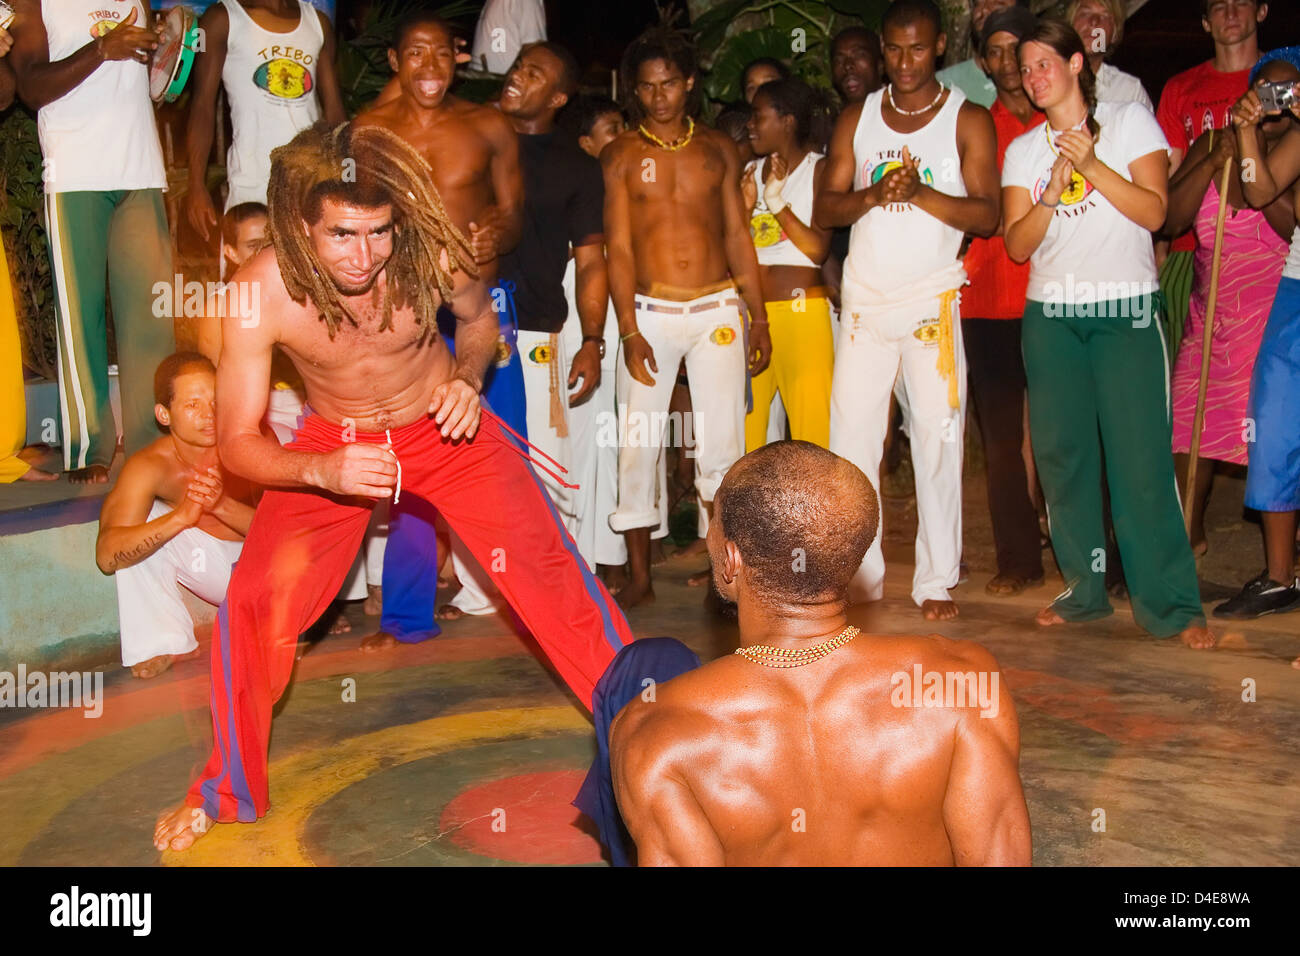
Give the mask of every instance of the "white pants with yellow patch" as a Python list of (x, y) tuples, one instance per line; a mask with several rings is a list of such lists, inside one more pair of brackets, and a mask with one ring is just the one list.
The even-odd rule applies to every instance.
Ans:
[(619, 503), (608, 522), (615, 532), (657, 526), (661, 520), (658, 506), (659, 464), (668, 429), (668, 409), (679, 363), (685, 359), (694, 414), (688, 424), (695, 440), (697, 459), (696, 490), (704, 502), (710, 502), (727, 471), (744, 453), (745, 381), (746, 359), (738, 294), (731, 288), (684, 303), (639, 295), (635, 297), (638, 329), (653, 350), (658, 372), (651, 387), (635, 381), (624, 367), (620, 367), (620, 391), (626, 395), (626, 413), (620, 415)]
[[(830, 450), (859, 466), (879, 492), (880, 467), (889, 419), (890, 397), (900, 376), (908, 401), (907, 422), (914, 467), (918, 518), (912, 597), (918, 606), (927, 600), (950, 601), (948, 590), (958, 583), (962, 533), (962, 475), (966, 366), (957, 304), (951, 310), (956, 407), (951, 400), (950, 380), (939, 371), (941, 296), (916, 303), (868, 312), (846, 300), (841, 313), (831, 392)], [(850, 588), (853, 600), (877, 600), (883, 596), (885, 565), (879, 529)]]
[[(197, 528), (189, 528), (179, 533), (143, 561), (114, 573), (118, 601), (123, 665), (129, 667), (165, 654), (178, 655), (185, 654), (197, 648), (193, 620), (180, 591), (184, 587), (209, 604), (218, 605), (224, 600), (232, 568), (242, 549), (242, 541), (221, 540)], [(152, 521), (170, 512), (173, 508), (161, 501), (154, 501), (147, 520)]]
[[(517, 339), (524, 384), (528, 438), (530, 443), (564, 469), (538, 455), (548, 468), (573, 483), (567, 383), (570, 359), (564, 335), (520, 330)], [(452, 563), (463, 586), (450, 602), (464, 613), (479, 615), (493, 613), (506, 604), (487, 574), (452, 533)], [(537, 466), (536, 471), (556, 507), (567, 530), (576, 537), (576, 502), (573, 489), (567, 488), (545, 469)], [(579, 551), (590, 566), (594, 567), (594, 555)]]

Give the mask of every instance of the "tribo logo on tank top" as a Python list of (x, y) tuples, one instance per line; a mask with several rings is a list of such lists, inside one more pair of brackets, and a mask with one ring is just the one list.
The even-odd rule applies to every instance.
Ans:
[(258, 55), (263, 61), (254, 72), (253, 81), (254, 85), (275, 100), (297, 100), (307, 95), (313, 90), (314, 82), (310, 67), (314, 62), (314, 56), (297, 47), (272, 45), (258, 51)]
[(91, 21), (89, 31), (91, 38), (97, 38), (105, 35), (117, 26), (120, 21), (127, 15), (134, 5), (133, 0), (112, 0), (120, 9), (102, 9), (89, 11), (87, 15)]
[[(879, 151), (873, 156), (863, 162), (861, 180), (868, 185), (875, 185), (887, 174), (903, 166), (901, 149), (888, 149)], [(920, 157), (915, 157), (920, 167), (920, 181), (926, 185), (934, 186), (935, 181), (933, 172)], [(911, 203), (891, 203), (881, 208), (891, 212), (905, 212), (911, 208)]]

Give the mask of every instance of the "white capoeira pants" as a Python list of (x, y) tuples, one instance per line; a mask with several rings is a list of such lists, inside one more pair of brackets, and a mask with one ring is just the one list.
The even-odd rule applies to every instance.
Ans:
[[(364, 600), (368, 595), (368, 587), (381, 587), (384, 555), (388, 528), (389, 504), (385, 500), (375, 507), (361, 550), (338, 595), (338, 600), (347, 601)], [(293, 388), (273, 388), (269, 396), (266, 422), (282, 446), (290, 442), (305, 416), (303, 400)]]
[[(623, 565), (627, 559), (625, 539), (609, 527), (608, 518), (617, 506), (617, 478), (618, 460), (616, 383), (621, 360), (617, 320), (611, 305), (607, 315), (604, 332), (605, 356), (601, 361), (601, 381), (594, 393), (583, 403), (569, 409), (571, 480), (580, 486), (571, 492), (575, 518), (575, 539), (580, 552), (590, 564)], [(572, 260), (566, 278), (566, 293), (570, 298), (570, 313), (561, 332), (567, 353), (571, 358), (582, 345), (582, 329), (572, 297)]]
[[(565, 336), (519, 329), (517, 339), (524, 384), (528, 441), (568, 471), (560, 471), (548, 462), (550, 469), (559, 473), (571, 484), (576, 483), (571, 460), (572, 441), (569, 430), (568, 383), (570, 356)], [(483, 569), (453, 532), (451, 538), (453, 568), (462, 586), (450, 603), (467, 615), (487, 615), (505, 607), (505, 602)], [(536, 466), (536, 471), (556, 507), (567, 530), (576, 536), (577, 522), (575, 491), (561, 484), (550, 472)], [(560, 399), (553, 409), (561, 416), (562, 426), (552, 422), (553, 387)], [(593, 565), (593, 555), (578, 542), (580, 552), (589, 565)]]
[[(938, 320), (940, 297), (866, 314), (845, 303), (836, 350), (831, 397), (830, 450), (856, 464), (878, 489), (883, 445), (889, 421), (890, 398), (900, 377), (906, 389), (908, 428), (914, 467), (918, 516), (912, 598), (920, 606), (924, 600), (951, 600), (947, 590), (958, 583), (962, 533), (961, 483), (966, 393), (966, 365), (957, 306), (952, 311), (955, 370), (958, 386), (958, 409), (949, 404), (949, 381), (937, 369), (939, 354)], [(877, 600), (883, 596), (885, 566), (881, 544), (882, 531), (878, 531), (850, 588), (853, 600)]]
[(657, 526), (662, 522), (657, 497), (661, 497), (659, 475), (668, 422), (668, 409), (679, 363), (684, 357), (691, 388), (693, 415), (689, 424), (697, 446), (696, 490), (703, 502), (710, 502), (727, 471), (744, 453), (745, 380), (746, 358), (738, 294), (731, 288), (684, 303), (636, 295), (637, 327), (654, 352), (658, 372), (651, 387), (633, 380), (625, 367), (620, 367), (620, 390), (627, 396), (626, 411), (620, 419), (619, 505), (608, 521), (615, 532)]
[[(221, 540), (197, 528), (190, 528), (181, 532), (143, 561), (115, 572), (123, 666), (129, 667), (164, 654), (183, 655), (195, 649), (194, 623), (178, 587), (183, 586), (209, 604), (218, 605), (224, 600), (232, 568), (242, 549), (242, 541)], [(168, 513), (173, 509), (162, 501), (155, 501), (148, 516), (149, 522)]]

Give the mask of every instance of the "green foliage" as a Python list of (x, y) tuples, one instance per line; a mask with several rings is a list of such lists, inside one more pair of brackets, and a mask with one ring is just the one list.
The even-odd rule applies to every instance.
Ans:
[(10, 267), (14, 298), (24, 350), (24, 366), (49, 379), (57, 378), (56, 325), (50, 261), (44, 222), (43, 166), (34, 117), (25, 107), (15, 105), (0, 121), (0, 228)]
[[(830, 89), (829, 44), (835, 33), (847, 26), (862, 23), (877, 30), (890, 0), (834, 0), (828, 3), (821, 0), (725, 0), (697, 18), (692, 26), (692, 33), (705, 66), (704, 91), (711, 100), (722, 103), (734, 102), (742, 97), (741, 72), (746, 64), (759, 57), (773, 57), (789, 64), (794, 74), (816, 86)], [(737, 20), (751, 28), (744, 30), (733, 30)]]
[[(404, 15), (414, 9), (427, 9), (429, 5), (419, 0), (378, 0), (367, 11), (358, 36), (339, 46), (338, 58), (340, 85), (345, 109), (349, 115), (354, 115), (373, 100), (392, 76), (387, 54), (394, 30)], [(465, 20), (472, 27), (482, 5), (478, 0), (453, 0), (429, 11), (460, 26)], [(458, 87), (457, 95), (465, 95), (465, 91)]]

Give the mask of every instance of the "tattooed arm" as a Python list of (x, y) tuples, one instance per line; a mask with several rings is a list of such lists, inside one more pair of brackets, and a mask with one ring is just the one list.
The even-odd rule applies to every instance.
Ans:
[(129, 458), (115, 485), (106, 498), (102, 507), (96, 549), (96, 564), (106, 576), (145, 560), (178, 534), (197, 523), (202, 513), (202, 505), (187, 494), (186, 499), (178, 508), (152, 521), (147, 520), (161, 478), (160, 467), (147, 451)]

